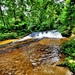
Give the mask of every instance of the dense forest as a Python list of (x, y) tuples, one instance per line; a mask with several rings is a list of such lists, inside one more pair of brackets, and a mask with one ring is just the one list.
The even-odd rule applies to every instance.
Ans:
[(6, 0), (0, 0), (0, 40), (2, 40), (10, 38), (15, 38), (20, 37), (24, 35), (26, 35), (34, 31), (46, 31), (56, 29), (61, 32), (63, 36), (70, 36), (73, 30), (74, 33), (75, 31), (75, 29), (72, 29), (75, 27), (74, 23), (75, 25), (75, 4), (74, 0), (32, 0), (34, 1), (30, 0), (12, 0), (14, 1)]
[[(37, 31), (35, 32), (39, 31), (43, 31), (54, 30), (54, 29), (59, 31), (63, 36), (68, 37), (72, 35), (73, 34), (75, 34), (75, 1), (73, 0), (11, 0), (13, 1), (9, 0), (0, 0), (0, 40), (3, 40), (15, 38), (19, 38), (31, 33), (32, 32)], [(71, 40), (67, 42), (61, 47), (63, 48), (61, 48), (66, 55), (67, 57), (64, 62), (63, 65), (67, 65), (69, 66), (71, 70), (75, 72), (75, 37), (74, 37), (70, 39)], [(70, 60), (72, 61), (69, 61)]]

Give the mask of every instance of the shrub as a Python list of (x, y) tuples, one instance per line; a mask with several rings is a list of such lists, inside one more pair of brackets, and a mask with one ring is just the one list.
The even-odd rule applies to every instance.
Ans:
[(73, 28), (72, 33), (75, 34), (75, 28)]
[(66, 56), (66, 58), (64, 62), (63, 63), (63, 64), (68, 66), (69, 67), (71, 71), (75, 72), (75, 37), (71, 38), (68, 42), (63, 43), (62, 47), (61, 48), (63, 52)]
[(3, 40), (3, 36), (1, 32), (0, 35), (0, 41)]
[(12, 39), (14, 39), (18, 36), (17, 33), (12, 32), (10, 33), (3, 33), (5, 34), (0, 33), (0, 40)]

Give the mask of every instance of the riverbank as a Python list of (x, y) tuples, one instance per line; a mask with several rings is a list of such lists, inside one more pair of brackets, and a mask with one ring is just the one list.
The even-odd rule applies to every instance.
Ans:
[(8, 39), (10, 40), (0, 41), (0, 45), (8, 44), (9, 43), (17, 41), (19, 39)]

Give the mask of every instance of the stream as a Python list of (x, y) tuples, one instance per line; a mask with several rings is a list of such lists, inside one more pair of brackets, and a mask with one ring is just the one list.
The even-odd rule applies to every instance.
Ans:
[[(39, 38), (41, 39), (37, 38), (35, 39), (35, 37), (34, 39), (35, 35), (33, 35), (33, 33), (23, 38), (18, 40), (19, 39), (13, 40), (15, 39), (11, 40), (8, 40), (0, 42), (0, 75), (72, 75), (72, 74), (68, 68), (66, 67), (57, 66), (60, 65), (62, 63), (65, 57), (64, 53), (63, 55), (60, 49), (61, 45), (63, 42), (68, 40), (68, 38), (56, 38), (48, 37), (45, 35), (44, 35), (45, 33), (44, 31), (44, 34), (40, 34), (42, 33), (39, 34), (44, 36), (42, 37)], [(38, 32), (36, 36), (36, 37), (38, 36)], [(27, 40), (27, 37), (31, 37), (29, 38)], [(54, 36), (53, 34), (52, 36)], [(48, 33), (49, 35), (49, 32)]]

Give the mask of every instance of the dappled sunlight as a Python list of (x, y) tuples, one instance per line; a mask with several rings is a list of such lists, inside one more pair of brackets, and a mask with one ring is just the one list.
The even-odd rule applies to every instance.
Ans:
[(8, 43), (17, 41), (19, 39), (8, 39), (10, 40), (0, 41), (0, 45), (7, 44)]

